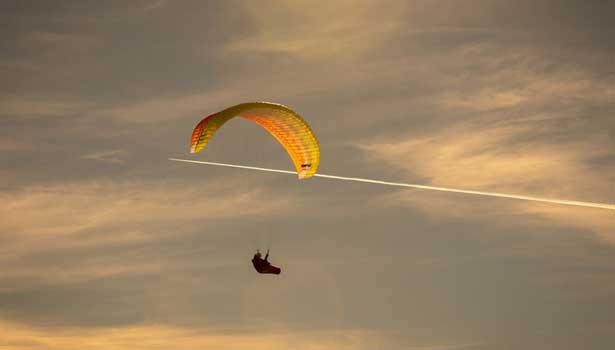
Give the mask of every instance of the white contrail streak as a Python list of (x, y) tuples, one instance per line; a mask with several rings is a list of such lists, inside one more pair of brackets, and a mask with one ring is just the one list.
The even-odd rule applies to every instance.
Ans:
[[(449, 188), (403, 183), (392, 182), (368, 179), (360, 178), (338, 176), (322, 174), (315, 174), (314, 177), (326, 178), (331, 179), (369, 183), (391, 186), (412, 188), (437, 191), (469, 194), (496, 197), (549, 203), (567, 205), (587, 207), (615, 210), (615, 205), (611, 204), (590, 202), (567, 200), (544, 198), (530, 196), (478, 191)], [(174, 161), (227, 167), (254, 170), (287, 174), (297, 174), (297, 172), (284, 170), (230, 164), (170, 158), (168, 159)]]

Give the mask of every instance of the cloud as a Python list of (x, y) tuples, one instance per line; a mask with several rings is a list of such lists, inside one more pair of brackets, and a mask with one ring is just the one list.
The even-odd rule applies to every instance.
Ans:
[[(248, 190), (236, 187), (235, 181), (227, 179), (223, 181), (200, 186), (154, 181), (146, 182), (134, 181), (114, 182), (96, 181), (67, 183), (45, 186), (34, 186), (20, 190), (0, 193), (0, 218), (3, 230), (0, 239), (3, 243), (0, 251), (3, 263), (13, 265), (14, 269), (0, 272), (1, 277), (37, 276), (46, 280), (79, 278), (155, 269), (158, 263), (143, 264), (147, 260), (127, 253), (121, 255), (126, 261), (113, 254), (74, 256), (81, 261), (74, 265), (59, 264), (53, 265), (37, 262), (36, 255), (53, 256), (54, 252), (69, 252), (73, 254), (95, 248), (114, 247), (119, 252), (119, 248), (155, 241), (162, 241), (179, 234), (177, 226), (195, 229), (205, 224), (205, 231), (215, 233), (214, 223), (235, 218), (246, 218), (282, 212), (292, 211), (293, 207), (288, 199), (278, 196), (274, 197), (266, 190), (255, 188)], [(125, 263), (133, 259), (133, 264)]]
[[(431, 96), (424, 96), (422, 105), (404, 115), (408, 128), (397, 132), (355, 140), (351, 143), (363, 152), (371, 164), (382, 164), (405, 172), (404, 182), (432, 184), (437, 186), (609, 203), (613, 201), (612, 176), (615, 168), (612, 138), (608, 130), (615, 126), (611, 118), (613, 89), (609, 77), (598, 77), (586, 67), (553, 61), (539, 48), (528, 46), (521, 48), (505, 48), (494, 42), (465, 44), (451, 49), (453, 60), (448, 57), (435, 57), (435, 64), (444, 72), (465, 72), (469, 74), (443, 74), (425, 65), (425, 76), (432, 74), (432, 82), (442, 88)], [(613, 221), (608, 212), (561, 207), (534, 203), (498, 200), (404, 191), (387, 198), (393, 202), (411, 204), (416, 208), (422, 208), (427, 215), (450, 215), (458, 219), (481, 216), (486, 213), (505, 216), (505, 212), (533, 214), (555, 225), (568, 225), (584, 230), (589, 230), (608, 240), (613, 240)], [(432, 122), (425, 120), (425, 125), (414, 125), (412, 121), (422, 121), (427, 118), (416, 116), (429, 108), (437, 118)]]
[(17, 42), (21, 49), (30, 49), (37, 46), (60, 51), (64, 53), (71, 50), (85, 50), (89, 49), (98, 42), (95, 37), (77, 33), (67, 33), (47, 31), (29, 31), (18, 33)]
[[(606, 312), (611, 309), (613, 246), (595, 239), (595, 234), (608, 239), (614, 231), (611, 212), (433, 192), (407, 191), (316, 180), (295, 186), (296, 180), (206, 169), (178, 171), (165, 158), (184, 153), (186, 138), (199, 118), (239, 102), (265, 99), (290, 105), (306, 117), (320, 138), (324, 173), (585, 200), (612, 201), (613, 147), (613, 93), (611, 20), (604, 5), (588, 6), (586, 1), (495, 1), (329, 2), (315, 6), (313, 2), (171, 2), (147, 0), (136, 3), (10, 6), (0, 14), (6, 25), (0, 69), (5, 77), (0, 105), (0, 149), (4, 151), (0, 200), (0, 299), (0, 348), (216, 348), (383, 349), (600, 348), (614, 336)], [(218, 139), (202, 157), (275, 167), (289, 164), (285, 154), (269, 136), (238, 124), (231, 137)], [(264, 280), (252, 272), (247, 254), (270, 234), (277, 237), (273, 258), (290, 273)]]
[(48, 97), (24, 96), (2, 96), (0, 99), (0, 115), (13, 118), (17, 117), (22, 118), (49, 117), (64, 117), (82, 112), (87, 108), (91, 107), (91, 104), (81, 101), (66, 99), (53, 99)]
[(102, 328), (91, 330), (75, 328), (57, 329), (35, 328), (0, 320), (0, 346), (18, 350), (35, 348), (43, 350), (100, 349), (110, 350), (139, 349), (157, 350), (171, 348), (181, 350), (201, 348), (206, 349), (234, 350), (283, 349), (311, 350), (322, 349), (357, 350), (385, 347), (389, 349), (438, 350), (482, 349), (480, 342), (458, 343), (453, 344), (402, 346), (390, 339), (391, 333), (384, 331), (370, 331), (361, 329), (296, 331), (279, 327), (264, 333), (256, 329), (245, 329), (233, 331), (210, 329), (186, 328), (157, 324), (147, 324), (124, 327)]
[[(402, 169), (414, 182), (473, 190), (495, 191), (505, 193), (532, 195), (541, 197), (602, 202), (611, 202), (611, 177), (613, 166), (606, 164), (592, 164), (592, 160), (608, 157), (611, 153), (608, 136), (602, 135), (592, 138), (590, 143), (572, 138), (559, 143), (545, 142), (546, 137), (541, 137), (541, 131), (532, 123), (481, 124), (470, 122), (447, 128), (436, 134), (428, 136), (411, 136), (395, 142), (369, 143), (358, 145), (375, 163), (384, 161), (387, 165)], [(556, 220), (560, 224), (568, 224), (578, 227), (592, 230), (604, 238), (614, 241), (612, 212), (572, 208), (521, 201), (499, 200), (449, 195), (430, 194), (404, 191), (394, 197), (399, 200), (438, 215), (451, 215), (458, 218), (484, 216), (498, 213), (503, 218), (504, 213), (525, 212)]]
[(86, 160), (91, 160), (105, 163), (118, 164), (125, 164), (125, 159), (129, 152), (122, 150), (111, 150), (109, 151), (102, 151), (85, 154), (79, 158)]
[[(405, 5), (401, 3), (389, 3), (385, 6), (380, 6), (368, 1), (336, 1), (315, 6), (309, 1), (278, 3), (274, 6), (264, 6), (260, 4), (247, 4), (246, 9), (249, 17), (256, 22), (257, 29), (253, 35), (232, 41), (225, 47), (228, 54), (280, 53), (307, 60), (317, 60), (335, 57), (353, 56), (373, 47), (405, 23), (403, 16)], [(376, 16), (379, 21), (371, 21)]]
[(205, 110), (211, 106), (219, 106), (228, 101), (236, 100), (238, 93), (232, 89), (228, 88), (224, 88), (219, 90), (174, 97), (159, 97), (125, 106), (113, 107), (109, 109), (102, 109), (97, 113), (105, 116), (109, 116), (116, 119), (136, 123), (152, 123), (164, 120), (171, 120), (189, 116), (193, 117), (202, 115), (209, 112), (209, 109)]
[(145, 6), (144, 9), (146, 11), (156, 10), (163, 7), (167, 5), (168, 1), (166, 0), (156, 0), (152, 1)]
[[(333, 98), (337, 92), (343, 91), (346, 87), (369, 83), (378, 85), (391, 79), (398, 79), (400, 75), (409, 74), (413, 68), (406, 65), (407, 60), (391, 62), (377, 62), (366, 64), (349, 63), (343, 70), (343, 75), (332, 75), (327, 72), (306, 70), (279, 70), (275, 72), (265, 71), (258, 71), (248, 75), (239, 74), (236, 78), (240, 83), (232, 81), (218, 87), (189, 94), (172, 96), (159, 96), (108, 108), (102, 108), (91, 113), (101, 119), (110, 118), (130, 123), (156, 123), (162, 121), (190, 118), (194, 120), (195, 116), (203, 117), (237, 103), (249, 101), (267, 101), (289, 103), (284, 101), (295, 101), (312, 94)], [(317, 114), (313, 117), (327, 120), (327, 116)], [(322, 109), (318, 108), (314, 111), (322, 113)], [(353, 69), (360, 66), (361, 70)]]

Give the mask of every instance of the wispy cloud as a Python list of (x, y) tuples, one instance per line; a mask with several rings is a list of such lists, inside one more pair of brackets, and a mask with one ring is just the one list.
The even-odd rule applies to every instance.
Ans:
[[(183, 153), (191, 129), (199, 118), (245, 100), (269, 100), (293, 106), (314, 127), (322, 146), (322, 172), (386, 180), (604, 202), (613, 201), (613, 96), (611, 7), (580, 1), (328, 1), (218, 2), (149, 0), (60, 6), (44, 2), (8, 7), (3, 12), (0, 109), (0, 267), (0, 348), (15, 349), (260, 349), (380, 349), (605, 348), (613, 338), (613, 322), (604, 314), (613, 307), (613, 215), (609, 212), (435, 192), (409, 191), (315, 180), (298, 184), (296, 179), (192, 168), (181, 174), (165, 158)], [(288, 165), (283, 150), (262, 132), (263, 148), (252, 147), (250, 124), (213, 144), (201, 159), (275, 167)], [(272, 257), (287, 272), (271, 280), (252, 272), (248, 254), (270, 234), (277, 237)]]
[(86, 160), (91, 160), (105, 163), (120, 164), (125, 163), (125, 159), (129, 152), (122, 150), (111, 150), (109, 151), (102, 151), (85, 154), (79, 158)]
[[(256, 53), (281, 53), (308, 60), (317, 60), (326, 58), (356, 55), (369, 48), (373, 48), (381, 40), (404, 24), (403, 12), (405, 7), (403, 3), (390, 3), (386, 6), (380, 6), (368, 1), (339, 1), (314, 6), (308, 1), (278, 3), (272, 7), (265, 7), (260, 4), (248, 4), (247, 11), (252, 19), (257, 22), (258, 31), (251, 36), (232, 41), (226, 46), (226, 50), (232, 54), (237, 52), (245, 54)], [(376, 16), (379, 21), (369, 21)]]
[[(273, 197), (265, 191), (257, 188), (250, 191), (233, 191), (233, 181), (222, 182), (205, 186), (190, 186), (160, 182), (101, 182), (69, 183), (44, 187), (36, 186), (13, 192), (0, 193), (0, 217), (3, 229), (0, 239), (4, 242), (0, 254), (5, 264), (10, 260), (17, 268), (0, 273), (4, 277), (37, 274), (40, 278), (49, 279), (60, 276), (90, 276), (122, 271), (131, 271), (131, 266), (140, 269), (149, 267), (117, 261), (110, 255), (104, 259), (91, 261), (94, 265), (89, 268), (82, 263), (72, 266), (46, 266), (28, 261), (29, 257), (43, 252), (50, 253), (67, 249), (77, 250), (114, 245), (129, 245), (138, 242), (166, 239), (175, 235), (178, 223), (186, 227), (241, 217), (245, 218), (272, 212), (292, 211), (292, 206), (288, 200), (279, 196)], [(100, 270), (92, 275), (93, 267)], [(213, 230), (210, 223), (207, 230)]]
[[(397, 142), (362, 144), (358, 146), (375, 162), (385, 161), (387, 165), (404, 170), (409, 177), (421, 182), (442, 186), (452, 186), (466, 189), (495, 191), (536, 196), (605, 202), (612, 202), (612, 183), (611, 176), (613, 165), (592, 165), (592, 160), (608, 157), (612, 154), (607, 135), (592, 138), (591, 143), (578, 140), (570, 140), (559, 143), (545, 142), (533, 124), (505, 125), (479, 125), (472, 122), (443, 130), (439, 133), (425, 137), (410, 136)], [(615, 239), (612, 234), (615, 223), (609, 213), (601, 213), (583, 209), (563, 208), (552, 205), (500, 201), (499, 205), (505, 207), (508, 212), (514, 208), (554, 219), (558, 222), (594, 230), (603, 237), (611, 240)], [(498, 211), (494, 200), (485, 200), (484, 205), (473, 199), (456, 196), (443, 197), (439, 195), (432, 196), (421, 194), (402, 192), (397, 198), (416, 207), (430, 208), (439, 215), (452, 215), (458, 218), (480, 216)], [(473, 204), (467, 205), (469, 199)]]
[(32, 118), (37, 117), (64, 117), (68, 115), (73, 115), (79, 112), (83, 112), (87, 108), (92, 105), (81, 100), (52, 99), (48, 97), (24, 96), (2, 96), (0, 99), (0, 115), (7, 117), (28, 117)]
[(164, 7), (169, 2), (166, 0), (154, 0), (147, 4), (144, 8), (144, 10), (149, 11), (158, 9)]
[[(11, 349), (20, 350), (34, 346), (38, 349), (52, 350), (91, 349), (119, 350), (130, 349), (192, 349), (196, 348), (235, 349), (317, 349), (366, 350), (385, 345), (389, 349), (402, 349), (388, 339), (392, 332), (382, 331), (371, 331), (360, 329), (347, 329), (343, 331), (329, 330), (297, 331), (280, 326), (266, 333), (260, 332), (258, 328), (254, 329), (227, 330), (188, 328), (157, 324), (147, 324), (116, 328), (104, 328), (92, 330), (82, 329), (50, 329), (30, 327), (5, 321), (0, 321), (0, 346), (7, 346)], [(482, 343), (478, 342), (432, 345), (410, 345), (403, 348), (415, 350), (454, 350), (479, 348)]]
[[(463, 76), (448, 76), (433, 72), (443, 84), (441, 91), (427, 98), (428, 105), (443, 116), (447, 123), (434, 125), (427, 129), (408, 129), (405, 135), (362, 139), (354, 145), (363, 151), (367, 158), (405, 172), (407, 181), (461, 188), (613, 203), (612, 174), (615, 170), (612, 135), (608, 132), (613, 126), (610, 103), (613, 92), (607, 77), (596, 79), (591, 72), (580, 67), (563, 65), (541, 69), (549, 62), (538, 49), (530, 47), (501, 56), (495, 55), (496, 43), (468, 44), (454, 49), (455, 55), (467, 58), (468, 62), (482, 62), (479, 75), (470, 80)], [(466, 199), (457, 197), (404, 192), (396, 197), (400, 201), (444, 215), (452, 215), (458, 218), (473, 217), (488, 212), (495, 214), (505, 207), (507, 211), (531, 213), (565, 225), (590, 230), (609, 240), (615, 239), (612, 234), (615, 222), (607, 215), (582, 209), (563, 208), (548, 205), (487, 200), (485, 205), (469, 198), (473, 205), (458, 205)], [(465, 60), (453, 61), (441, 57), (436, 59), (439, 66), (457, 70), (465, 65)]]

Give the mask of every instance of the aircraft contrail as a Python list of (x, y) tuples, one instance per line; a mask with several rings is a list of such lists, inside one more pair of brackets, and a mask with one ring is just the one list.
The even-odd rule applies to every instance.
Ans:
[[(477, 195), (522, 200), (574, 206), (588, 207), (604, 209), (615, 210), (615, 205), (612, 204), (580, 201), (543, 198), (530, 196), (478, 191), (439, 187), (405, 183), (390, 182), (370, 179), (320, 174), (315, 174), (314, 177), (326, 178), (331, 179), (377, 184), (391, 186), (411, 188), (446, 192), (450, 192)], [(297, 174), (297, 172), (284, 170), (258, 167), (211, 162), (190, 160), (173, 158), (168, 159), (174, 161), (201, 164), (226, 167), (245, 169), (278, 173), (289, 174)]]

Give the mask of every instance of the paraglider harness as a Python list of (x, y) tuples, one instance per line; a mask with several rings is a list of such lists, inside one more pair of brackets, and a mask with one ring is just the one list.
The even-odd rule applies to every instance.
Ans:
[(269, 255), (269, 251), (268, 249), (264, 259), (261, 258), (261, 254), (258, 249), (252, 260), (253, 265), (256, 271), (262, 274), (280, 274), (281, 269), (277, 267), (272, 265), (268, 260)]

